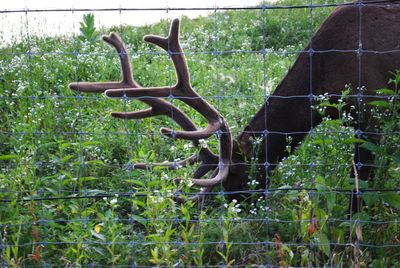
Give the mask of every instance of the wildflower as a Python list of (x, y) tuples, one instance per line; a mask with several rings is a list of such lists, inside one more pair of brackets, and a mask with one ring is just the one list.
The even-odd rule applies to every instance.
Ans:
[(200, 139), (199, 142), (202, 148), (207, 148), (208, 146), (207, 141), (203, 139)]
[(190, 143), (184, 145), (184, 149), (187, 150), (193, 147), (194, 146)]

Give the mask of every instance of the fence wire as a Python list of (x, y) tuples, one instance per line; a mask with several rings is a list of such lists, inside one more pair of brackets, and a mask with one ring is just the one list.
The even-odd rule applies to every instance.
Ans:
[[(400, 49), (374, 50), (362, 48), (363, 7), (368, 4), (393, 5), (399, 1), (361, 1), (341, 3), (308, 0), (290, 5), (285, 0), (274, 4), (264, 2), (256, 6), (224, 7), (172, 7), (140, 8), (132, 7), (104, 8), (0, 9), (2, 15), (24, 14), (24, 38), (0, 49), (0, 111), (2, 115), (0, 161), (0, 267), (107, 266), (151, 267), (157, 266), (226, 267), (232, 266), (299, 267), (335, 267), (342, 266), (369, 267), (395, 267), (400, 264), (398, 211), (400, 207), (399, 165), (396, 152), (378, 150), (379, 146), (360, 140), (365, 136), (374, 136), (386, 142), (399, 140), (399, 128), (366, 129), (361, 125), (364, 106), (358, 101), (373, 98), (380, 106), (398, 101), (398, 95), (372, 95), (362, 89), (363, 55), (400, 57)], [(149, 163), (170, 159), (176, 163), (195, 151), (194, 147), (175, 139), (164, 139), (158, 131), (160, 127), (171, 125), (171, 121), (157, 118), (141, 121), (112, 119), (108, 112), (119, 110), (125, 112), (142, 108), (138, 100), (148, 100), (154, 97), (120, 98), (115, 101), (96, 95), (73, 93), (67, 88), (69, 82), (116, 80), (120, 78), (116, 53), (97, 42), (82, 41), (79, 34), (51, 37), (38, 37), (31, 33), (30, 14), (70, 13), (72, 22), (79, 14), (90, 13), (125, 14), (129, 16), (152, 11), (165, 11), (165, 20), (156, 25), (128, 28), (120, 18), (120, 25), (110, 27), (112, 31), (121, 31), (128, 48), (135, 78), (145, 85), (173, 86), (175, 82), (172, 53), (146, 48), (139, 39), (144, 34), (167, 34), (172, 11), (210, 11), (206, 18), (195, 18), (208, 26), (188, 33), (190, 20), (183, 17), (181, 38), (194, 85), (202, 97), (167, 96), (165, 100), (185, 111), (195, 123), (203, 127), (205, 122), (178, 101), (199, 98), (207, 100), (227, 119), (234, 136), (248, 132), (264, 142), (254, 140), (256, 150), (262, 150), (268, 160), (268, 139), (275, 135), (284, 136), (287, 141), (287, 153), (282, 162), (274, 163), (254, 158), (231, 163), (230, 168), (246, 168), (249, 179), (245, 189), (235, 190), (225, 189), (221, 183), (212, 191), (202, 192), (205, 199), (198, 203), (180, 203), (174, 201), (176, 197), (194, 197), (197, 193), (189, 178), (194, 167), (177, 167), (171, 170), (149, 166), (146, 171), (134, 168), (135, 163), (144, 161)], [(315, 128), (314, 116), (319, 102), (344, 99), (343, 94), (328, 93), (323, 96), (314, 91), (313, 57), (330, 53), (357, 55), (358, 86), (344, 97), (354, 101), (358, 117), (354, 128), (337, 124), (331, 117)], [(315, 50), (312, 37), (322, 21), (334, 8), (341, 6), (354, 6), (358, 8), (358, 48), (354, 50), (337, 49)], [(309, 100), (310, 108), (307, 130), (291, 132), (269, 131), (265, 122), (262, 130), (243, 130), (256, 112), (263, 113), (266, 120), (269, 110), (259, 110), (263, 103), (275, 100)], [(271, 94), (279, 82), (273, 76), (284, 76), (296, 57), (306, 55), (310, 61), (308, 93), (287, 96)], [(269, 25), (279, 18), (284, 21), (276, 31), (285, 32), (290, 23), (294, 23), (292, 10), (307, 12), (306, 43), (276, 47), (270, 46)], [(244, 39), (241, 47), (228, 47), (244, 28), (248, 33), (256, 25), (261, 32), (253, 34), (260, 44), (249, 46)], [(362, 147), (350, 148), (354, 143), (362, 143), (383, 159), (367, 163), (358, 160), (352, 161), (353, 154), (360, 155)], [(366, 182), (344, 175), (364, 167), (373, 168), (378, 177), (372, 182)], [(228, 34), (223, 20), (229, 17), (247, 16), (250, 25), (240, 25)], [(224, 132), (218, 131), (203, 145), (217, 152), (219, 139)], [(290, 148), (291, 137), (307, 136), (299, 149)], [(359, 211), (352, 210), (355, 200), (362, 200), (363, 208)], [(199, 45), (195, 41), (202, 35), (210, 37)], [(255, 181), (258, 173), (263, 173), (262, 181)], [(51, 66), (41, 73), (40, 68), (47, 64)], [(385, 158), (390, 152), (394, 155), (390, 161)], [(251, 62), (241, 69), (241, 61)], [(83, 25), (73, 24), (75, 32)], [(268, 171), (272, 165), (276, 171), (272, 174)], [(246, 201), (233, 199), (243, 195)], [(106, 33), (106, 27), (95, 31)], [(137, 31), (132, 36), (126, 31)]]

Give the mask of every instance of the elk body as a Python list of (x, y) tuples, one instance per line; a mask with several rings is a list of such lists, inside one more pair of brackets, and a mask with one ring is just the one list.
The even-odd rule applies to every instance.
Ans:
[[(189, 71), (183, 51), (179, 41), (179, 19), (174, 19), (171, 25), (169, 36), (165, 38), (151, 35), (145, 36), (144, 40), (160, 47), (169, 53), (175, 68), (177, 81), (174, 86), (143, 88), (133, 79), (128, 54), (121, 38), (115, 33), (103, 37), (104, 41), (114, 47), (120, 56), (122, 75), (121, 82), (81, 82), (69, 84), (71, 89), (84, 92), (103, 93), (109, 97), (121, 97), (136, 98), (150, 106), (149, 109), (132, 112), (112, 112), (113, 117), (124, 119), (139, 119), (159, 115), (170, 116), (183, 130), (178, 132), (163, 127), (160, 131), (163, 135), (178, 139), (190, 140), (198, 147), (200, 140), (217, 134), (219, 140), (219, 155), (216, 155), (206, 148), (200, 148), (199, 153), (179, 162), (158, 164), (150, 164), (140, 163), (133, 166), (144, 170), (156, 165), (165, 165), (173, 169), (177, 167), (200, 162), (199, 166), (193, 175), (192, 182), (201, 187), (201, 191), (189, 199), (199, 200), (216, 185), (222, 183), (225, 191), (238, 191), (246, 189), (249, 178), (249, 165), (244, 162), (256, 155), (258, 162), (258, 171), (257, 179), (261, 188), (267, 189), (269, 181), (269, 174), (286, 155), (287, 137), (292, 136), (291, 146), (295, 147), (311, 130), (321, 122), (322, 118), (312, 107), (315, 103), (315, 97), (327, 93), (334, 97), (340, 96), (346, 85), (351, 85), (353, 90), (347, 103), (356, 107), (353, 117), (357, 136), (365, 139), (370, 132), (368, 111), (364, 111), (362, 103), (366, 103), (375, 98), (374, 89), (386, 87), (390, 76), (390, 72), (400, 68), (400, 1), (364, 1), (359, 3), (339, 7), (325, 20), (308, 45), (300, 54), (292, 68), (239, 136), (233, 140), (227, 122), (215, 108), (197, 94), (191, 85)], [(204, 116), (208, 122), (208, 127), (199, 130), (185, 113), (162, 98), (172, 96), (181, 100)], [(368, 179), (371, 173), (372, 155), (356, 145), (355, 161), (360, 179)], [(261, 150), (252, 150), (252, 139), (262, 139)], [(330, 118), (338, 117), (333, 111), (328, 111)], [(210, 172), (212, 178), (204, 178)]]

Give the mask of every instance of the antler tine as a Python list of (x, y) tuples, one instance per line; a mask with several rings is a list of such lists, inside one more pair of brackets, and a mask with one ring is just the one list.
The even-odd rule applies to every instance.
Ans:
[(220, 142), (219, 147), (220, 154), (219, 155), (218, 172), (216, 176), (210, 179), (192, 179), (192, 182), (196, 185), (203, 187), (210, 187), (218, 184), (225, 180), (228, 175), (229, 171), (229, 167), (231, 163), (232, 153), (232, 141), (230, 131), (225, 121), (221, 127), (221, 132), (219, 135)]
[(167, 51), (173, 60), (177, 78), (177, 85), (183, 85), (190, 86), (190, 76), (187, 64), (184, 55), (183, 50), (179, 42), (180, 23), (179, 19), (174, 19), (171, 24), (171, 25), (168, 37), (166, 38), (154, 35), (147, 35), (144, 37), (144, 41), (154, 44), (158, 46)]
[(196, 162), (198, 161), (198, 156), (195, 154), (183, 160), (173, 162), (163, 163), (149, 163), (151, 164), (145, 163), (137, 163), (132, 166), (136, 169), (142, 169), (147, 170), (157, 166), (164, 166), (168, 168), (169, 169), (175, 170), (181, 167), (185, 167), (188, 165), (192, 165)]
[[(214, 185), (213, 185), (201, 188), (200, 192), (197, 193), (189, 198), (187, 199), (194, 202), (199, 202), (203, 200), (209, 192), (213, 189)], [(209, 172), (209, 171), (214, 169), (215, 168), (211, 165), (201, 165), (196, 171), (193, 176), (195, 178), (199, 178), (203, 176)], [(182, 197), (177, 195), (174, 199), (178, 202), (183, 204), (186, 200)], [(211, 177), (215, 177), (219, 173), (217, 169), (212, 173)]]
[(172, 21), (170, 28), (168, 37), (163, 37), (155, 35), (147, 35), (143, 37), (145, 41), (156, 45), (167, 51), (170, 49), (170, 44), (179, 45), (180, 20), (177, 18)]
[(111, 114), (110, 115), (115, 118), (126, 119), (142, 119), (157, 115), (153, 112), (153, 108), (149, 108), (143, 110), (132, 112), (111, 112)]
[(177, 202), (181, 204), (187, 202), (188, 200), (194, 202), (198, 203), (199, 202), (203, 200), (207, 195), (207, 193), (210, 193), (213, 187), (213, 186), (209, 187), (205, 187), (200, 190), (200, 192), (199, 192), (187, 199), (185, 199), (181, 196), (175, 196), (174, 199)]
[(119, 56), (121, 64), (122, 76), (122, 83), (126, 85), (135, 85), (135, 87), (139, 87), (139, 86), (134, 80), (132, 76), (131, 66), (129, 58), (129, 55), (124, 43), (119, 35), (113, 32), (111, 32), (109, 36), (103, 36), (103, 40), (115, 48)]
[[(156, 98), (169, 97), (172, 92), (178, 92), (173, 96), (182, 97), (180, 100), (192, 107), (208, 119), (208, 125), (206, 128), (198, 130), (197, 129), (193, 130), (175, 131), (168, 128), (163, 128), (160, 130), (162, 134), (168, 137), (174, 137), (179, 139), (192, 140), (205, 139), (216, 133), (220, 129), (222, 122), (221, 117), (216, 117), (216, 114), (219, 114), (214, 108), (199, 96), (190, 88), (192, 94), (185, 95), (185, 93), (179, 93), (175, 87), (155, 87), (153, 88), (133, 88), (111, 89), (105, 91), (106, 96), (111, 97), (128, 97), (137, 98), (142, 101), (149, 104), (149, 101), (152, 101)], [(176, 110), (168, 114), (174, 114), (174, 119), (176, 114), (175, 113), (178, 109), (172, 105)], [(150, 104), (154, 108), (156, 107)]]
[(77, 90), (82, 92), (93, 93), (104, 93), (107, 89), (124, 88), (136, 88), (140, 86), (133, 80), (132, 74), (131, 67), (127, 50), (121, 38), (115, 33), (111, 32), (108, 36), (103, 36), (103, 40), (110, 45), (115, 48), (118, 54), (120, 59), (122, 76), (122, 80), (118, 82), (86, 82), (70, 83), (69, 88), (73, 90)]

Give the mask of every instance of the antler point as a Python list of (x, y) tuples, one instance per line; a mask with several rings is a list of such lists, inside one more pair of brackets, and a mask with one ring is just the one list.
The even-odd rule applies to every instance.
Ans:
[(78, 88), (78, 84), (76, 83), (71, 83), (67, 86), (72, 90), (77, 90)]

